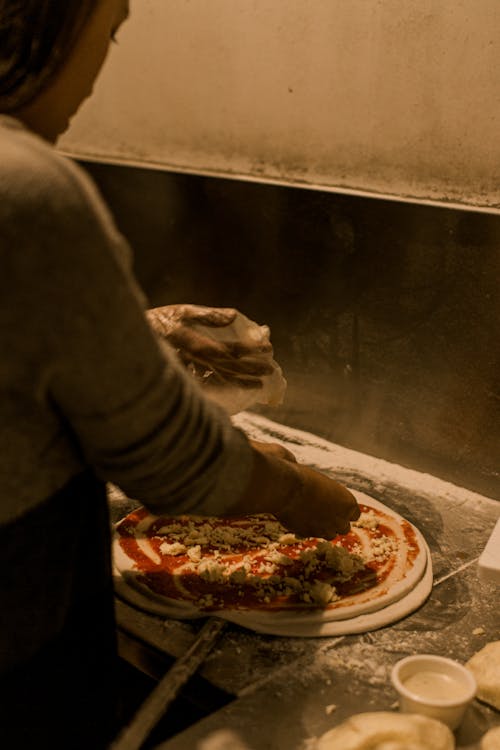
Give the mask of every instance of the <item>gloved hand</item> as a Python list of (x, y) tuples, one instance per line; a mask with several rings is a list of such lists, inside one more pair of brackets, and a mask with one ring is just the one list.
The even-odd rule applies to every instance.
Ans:
[(198, 325), (212, 328), (219, 328), (231, 325), (238, 314), (234, 308), (216, 308), (187, 304), (177, 304), (154, 308), (146, 313), (152, 328), (176, 350), (181, 360), (193, 373), (203, 386), (204, 381), (212, 387), (232, 385), (245, 389), (262, 389), (262, 377), (273, 373), (273, 367), (269, 360), (272, 355), (272, 345), (268, 342), (244, 340), (223, 341), (212, 338), (197, 329)]

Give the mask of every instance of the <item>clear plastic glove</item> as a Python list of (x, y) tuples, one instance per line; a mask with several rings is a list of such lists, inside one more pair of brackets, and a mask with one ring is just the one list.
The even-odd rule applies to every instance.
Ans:
[(281, 403), (286, 384), (280, 368), (274, 360), (267, 326), (259, 326), (232, 308), (214, 308), (184, 304), (159, 307), (148, 312), (148, 317), (153, 329), (176, 349), (180, 358), (204, 388), (206, 395), (221, 405), (231, 414), (241, 410), (257, 402), (276, 404)]

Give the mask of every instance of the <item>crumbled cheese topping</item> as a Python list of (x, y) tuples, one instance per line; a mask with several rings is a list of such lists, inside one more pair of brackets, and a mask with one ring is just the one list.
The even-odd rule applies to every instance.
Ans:
[(394, 539), (386, 536), (374, 537), (371, 542), (372, 554), (371, 559), (377, 561), (383, 560), (387, 558), (398, 549), (398, 542)]
[(325, 606), (333, 600), (338, 598), (335, 587), (330, 584), (317, 580), (311, 585), (309, 585), (303, 595), (304, 601), (311, 601), (318, 605)]
[(286, 532), (288, 533), (282, 534), (278, 537), (278, 542), (283, 545), (293, 544), (299, 541), (295, 534)]
[(373, 510), (369, 510), (371, 511), (362, 512), (360, 516), (357, 520), (352, 523), (353, 526), (361, 528), (365, 528), (373, 530), (377, 528), (379, 523), (378, 519)]
[(295, 535), (287, 532), (277, 520), (264, 514), (256, 514), (239, 523), (235, 521), (230, 526), (225, 524), (213, 524), (211, 519), (203, 519), (195, 517), (186, 518), (185, 522), (181, 523), (177, 520), (162, 526), (156, 533), (190, 547), (198, 545), (203, 546), (209, 545), (213, 549), (228, 551), (235, 547), (243, 549), (272, 544), (292, 544), (298, 541)]
[[(315, 606), (325, 606), (339, 598), (334, 583), (346, 581), (365, 566), (365, 562), (360, 554), (353, 554), (339, 544), (320, 539), (302, 539), (289, 532), (272, 516), (260, 514), (236, 520), (229, 525), (219, 519), (184, 517), (165, 524), (155, 534), (167, 537), (160, 545), (160, 551), (166, 555), (187, 555), (188, 561), (177, 571), (177, 575), (195, 574), (209, 583), (234, 586), (236, 595), (241, 597), (250, 590), (261, 601), (267, 603), (279, 597), (294, 597), (300, 601)], [(204, 594), (198, 601), (200, 608), (211, 608), (224, 604), (213, 594)], [(377, 546), (377, 554), (383, 554), (383, 544)], [(288, 545), (293, 545), (293, 549), (287, 551)]]
[(208, 593), (204, 595), (198, 600), (198, 605), (203, 609), (210, 608), (214, 606), (215, 602), (213, 595), (209, 593)]
[(294, 562), (290, 557), (281, 552), (276, 548), (272, 548), (265, 556), (265, 560), (273, 564), (282, 565), (290, 565)]
[(213, 583), (222, 582), (227, 579), (227, 567), (223, 563), (219, 563), (215, 559), (207, 558), (200, 561), (197, 566), (197, 571), (201, 578)]
[(167, 555), (171, 555), (175, 556), (187, 553), (187, 548), (184, 544), (177, 542), (170, 543), (163, 541), (159, 548), (162, 554)]
[(360, 555), (351, 553), (343, 547), (326, 541), (320, 541), (315, 548), (308, 548), (300, 553), (300, 557), (304, 564), (304, 571), (306, 576), (310, 574), (325, 564), (329, 568), (336, 571), (338, 580), (346, 580), (352, 577), (353, 574), (363, 568), (365, 563), (363, 559)]
[(199, 544), (192, 547), (191, 547), (187, 550), (187, 554), (191, 561), (195, 562), (199, 562), (201, 560), (202, 556), (201, 550), (201, 546)]

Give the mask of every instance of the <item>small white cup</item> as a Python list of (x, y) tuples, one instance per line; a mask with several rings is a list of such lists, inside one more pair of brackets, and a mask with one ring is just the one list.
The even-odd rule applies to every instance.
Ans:
[(391, 672), (392, 683), (398, 693), (400, 710), (405, 713), (418, 713), (441, 721), (454, 730), (460, 725), (466, 709), (475, 696), (477, 688), (475, 678), (468, 669), (452, 659), (438, 656), (422, 654), (407, 657), (397, 662)]

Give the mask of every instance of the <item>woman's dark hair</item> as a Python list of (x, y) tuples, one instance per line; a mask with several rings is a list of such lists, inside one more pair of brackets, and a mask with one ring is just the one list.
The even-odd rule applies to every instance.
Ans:
[(99, 0), (0, 0), (0, 112), (14, 111), (27, 104), (46, 86), (68, 56), (82, 28)]

